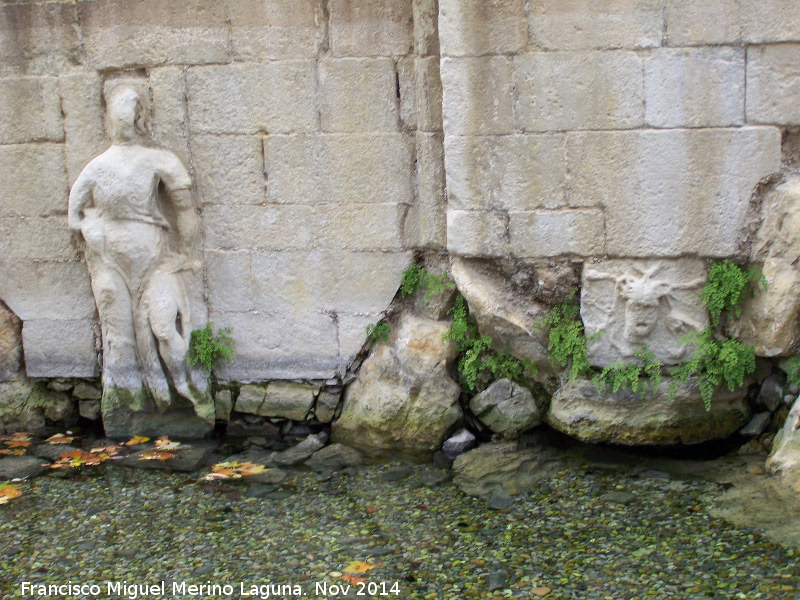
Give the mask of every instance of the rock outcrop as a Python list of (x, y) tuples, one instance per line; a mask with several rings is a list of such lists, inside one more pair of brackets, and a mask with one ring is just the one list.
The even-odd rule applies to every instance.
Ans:
[(541, 423), (543, 416), (543, 403), (537, 403), (530, 391), (524, 387), (508, 379), (501, 379), (491, 384), (488, 388), (472, 398), (469, 404), (470, 411), (485, 425), (492, 431), (500, 434), (507, 439), (513, 439), (525, 431)]
[(342, 414), (332, 425), (332, 441), (349, 445), (370, 456), (400, 452), (425, 453), (439, 449), (447, 434), (462, 416), (458, 402), (460, 387), (450, 378), (449, 369), (455, 355), (455, 345), (451, 342), (443, 343), (442, 336), (450, 326), (447, 322), (431, 320), (409, 314), (403, 314), (388, 341), (377, 346), (361, 367), (357, 379), (350, 384), (345, 392)]

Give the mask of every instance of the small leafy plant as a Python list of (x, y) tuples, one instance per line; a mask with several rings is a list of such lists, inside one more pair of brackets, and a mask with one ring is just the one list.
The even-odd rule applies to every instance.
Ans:
[(800, 384), (800, 356), (795, 356), (788, 359), (785, 364), (785, 368), (787, 375), (787, 383), (790, 385), (795, 385)]
[(673, 397), (678, 383), (686, 383), (690, 376), (697, 375), (700, 391), (706, 411), (710, 411), (712, 394), (724, 382), (731, 391), (743, 386), (744, 376), (755, 371), (755, 355), (753, 347), (742, 343), (732, 338), (718, 339), (710, 327), (698, 334), (690, 334), (689, 340), (696, 345), (693, 358), (673, 373), (669, 392)]
[(381, 321), (375, 324), (367, 326), (366, 330), (367, 338), (367, 342), (370, 347), (382, 342), (386, 342), (388, 340), (391, 330), (391, 326), (386, 321)]
[(548, 327), (548, 350), (554, 365), (561, 367), (569, 367), (569, 382), (590, 371), (590, 366), (587, 361), (587, 344), (583, 326), (579, 316), (580, 308), (575, 302), (576, 290), (573, 290), (568, 298), (558, 303), (545, 315), (538, 320), (536, 327), (538, 332)]
[(506, 377), (525, 384), (526, 376), (534, 378), (538, 369), (533, 361), (521, 361), (504, 351), (498, 352), (491, 349), (492, 341), (491, 337), (481, 336), (474, 318), (470, 316), (465, 299), (459, 294), (451, 311), (453, 322), (450, 328), (442, 337), (443, 341), (454, 340), (460, 356), (457, 366), (459, 377), (464, 387), (470, 390), (475, 390), (479, 383), (487, 383), (492, 380)]
[(211, 371), (216, 364), (218, 360), (230, 361), (234, 356), (235, 341), (228, 335), (232, 332), (232, 328), (217, 329), (216, 336), (213, 331), (213, 322), (208, 322), (203, 329), (192, 330), (191, 334), (187, 362), (191, 365), (201, 364), (207, 371)]
[(401, 282), (400, 290), (403, 297), (416, 294), (419, 289), (425, 290), (424, 299), (427, 301), (436, 294), (455, 287), (453, 283), (449, 281), (446, 273), (436, 276), (429, 272), (423, 267), (419, 265), (411, 265), (403, 274)]
[(655, 359), (655, 354), (645, 346), (634, 351), (636, 362), (630, 363), (618, 361), (606, 367), (592, 378), (592, 382), (600, 392), (605, 391), (617, 392), (621, 388), (628, 388), (644, 397), (649, 384), (654, 391), (661, 382), (661, 363)]
[(746, 293), (753, 293), (752, 286), (760, 284), (766, 288), (766, 283), (763, 273), (757, 268), (743, 270), (740, 266), (725, 259), (724, 261), (714, 263), (709, 270), (708, 280), (700, 296), (707, 308), (714, 326), (718, 324), (723, 311), (733, 311), (738, 317), (741, 313), (741, 305)]

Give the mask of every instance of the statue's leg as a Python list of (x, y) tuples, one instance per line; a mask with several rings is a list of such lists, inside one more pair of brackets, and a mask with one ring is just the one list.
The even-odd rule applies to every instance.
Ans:
[(121, 275), (112, 267), (93, 261), (91, 283), (100, 319), (103, 344), (103, 387), (117, 387), (137, 390), (143, 386), (138, 361), (130, 295), (127, 284)]
[(158, 343), (158, 351), (178, 393), (192, 402), (198, 415), (205, 420), (214, 420), (214, 404), (208, 395), (193, 390), (188, 379), (187, 360), (190, 322), (188, 311), (188, 301), (182, 287), (178, 274), (155, 271), (143, 295), (143, 303), (147, 308), (150, 327)]

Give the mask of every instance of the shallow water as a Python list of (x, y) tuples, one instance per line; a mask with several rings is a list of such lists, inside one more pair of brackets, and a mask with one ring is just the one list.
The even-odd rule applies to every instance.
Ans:
[[(623, 460), (564, 460), (564, 466), (501, 512), (489, 509), (485, 500), (466, 496), (450, 482), (427, 488), (419, 477), (429, 467), (416, 465), (405, 479), (389, 482), (399, 465), (366, 466), (321, 480), (315, 473), (295, 471), (278, 489), (248, 486), (246, 479), (220, 484), (198, 483), (198, 476), (100, 465), (68, 478), (48, 476), (22, 485), (23, 496), (0, 507), (0, 587), (4, 598), (100, 597), (181, 598), (470, 598), (639, 599), (643, 598), (800, 600), (800, 539), (767, 515), (794, 514), (778, 497), (765, 492), (754, 508), (752, 491), (764, 489), (758, 458), (706, 462), (649, 459), (642, 467)], [(22, 594), (22, 581), (44, 584), (97, 584), (100, 594), (63, 595)], [(143, 595), (129, 585), (161, 585), (165, 586)], [(189, 585), (221, 586), (191, 595)], [(727, 509), (739, 525), (715, 517)], [(769, 534), (746, 525), (771, 528)]]

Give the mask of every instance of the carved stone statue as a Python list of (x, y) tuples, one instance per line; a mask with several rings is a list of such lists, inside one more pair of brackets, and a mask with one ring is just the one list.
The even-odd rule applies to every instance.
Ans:
[(138, 142), (145, 132), (145, 113), (139, 93), (132, 86), (118, 85), (107, 97), (107, 128), (113, 145), (84, 168), (72, 188), (69, 200), (69, 227), (82, 235), (94, 295), (100, 319), (103, 344), (103, 414), (125, 405), (130, 410), (145, 410), (149, 396), (162, 412), (181, 397), (191, 402), (198, 417), (210, 424), (214, 419), (213, 402), (207, 392), (207, 375), (187, 366), (187, 355), (192, 323), (187, 284), (200, 267), (195, 248), (198, 226), (198, 216), (192, 202), (190, 176), (178, 157), (169, 151), (142, 145)]
[(691, 358), (691, 346), (683, 340), (688, 333), (701, 331), (708, 326), (708, 316), (699, 296), (707, 277), (704, 262), (695, 259), (659, 260), (642, 260), (629, 259), (604, 261), (584, 265), (581, 313), (588, 339), (587, 358), (591, 365), (606, 366), (620, 360), (631, 361), (636, 350), (646, 346), (662, 364), (673, 365)]

